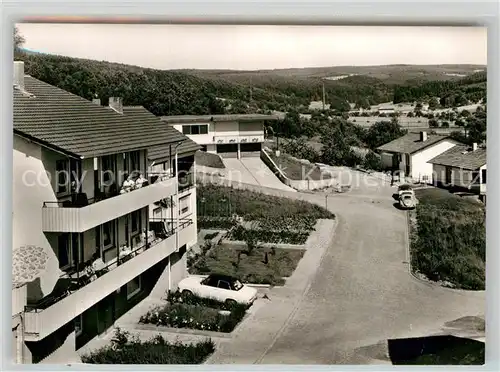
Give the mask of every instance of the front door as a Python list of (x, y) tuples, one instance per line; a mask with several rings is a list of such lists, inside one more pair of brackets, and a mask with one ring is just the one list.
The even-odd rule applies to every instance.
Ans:
[(114, 293), (105, 298), (99, 302), (97, 307), (98, 327), (98, 335), (104, 332), (113, 326), (114, 322), (115, 304), (114, 297)]
[(411, 161), (410, 156), (409, 154), (405, 154), (405, 173), (406, 177), (410, 177), (411, 175)]
[(446, 173), (445, 178), (445, 182), (447, 186), (450, 186), (452, 182), (452, 168), (447, 166), (445, 171)]

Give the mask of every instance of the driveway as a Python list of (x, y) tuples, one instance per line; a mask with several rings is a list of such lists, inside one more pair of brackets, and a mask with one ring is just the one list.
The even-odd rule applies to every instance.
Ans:
[[(328, 208), (338, 216), (338, 224), (333, 242), (328, 246), (309, 287), (295, 304), (295, 310), (279, 331), (270, 338), (254, 341), (268, 344), (259, 358), (249, 355), (245, 358), (245, 350), (238, 350), (238, 338), (245, 339), (244, 335), (235, 339), (230, 349), (220, 351), (226, 356), (216, 356), (213, 363), (312, 364), (365, 364), (380, 363), (381, 356), (377, 346), (389, 339), (424, 336), (438, 333), (446, 323), (467, 316), (484, 315), (485, 293), (452, 290), (419, 281), (409, 274), (407, 260), (407, 230), (404, 212), (394, 208), (392, 194), (395, 190), (380, 180), (356, 181), (354, 176), (352, 191), (344, 194), (335, 194), (328, 197)], [(288, 193), (288, 197), (299, 198), (325, 205), (325, 195), (316, 194)], [(271, 301), (267, 306), (278, 306)]]

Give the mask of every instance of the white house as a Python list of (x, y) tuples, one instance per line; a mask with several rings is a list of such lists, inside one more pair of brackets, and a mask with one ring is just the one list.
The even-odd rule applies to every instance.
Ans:
[(324, 110), (322, 109), (329, 110), (331, 106), (332, 105), (322, 102), (324, 101), (311, 101), (308, 107), (309, 110)]
[[(158, 119), (144, 109), (123, 107), (121, 99), (112, 97), (109, 106), (101, 106), (24, 74), (23, 62), (14, 62), (13, 113), (13, 233), (12, 342), (17, 363), (79, 362), (76, 350), (111, 327), (117, 319), (151, 293), (173, 289), (187, 273), (185, 252), (196, 239), (196, 208), (189, 214), (176, 203), (174, 213), (152, 221), (150, 207), (167, 198), (179, 200), (188, 194), (191, 199), (185, 203), (193, 206), (196, 196), (195, 185), (182, 181), (181, 161), (189, 162), (198, 147), (182, 134), (170, 128), (162, 128)], [(171, 146), (177, 146), (164, 171), (148, 174), (150, 148)]]
[(486, 195), (486, 189), (487, 168), (486, 159), (486, 147), (479, 147), (476, 143), (471, 146), (458, 145), (433, 158), (429, 162), (433, 167), (434, 181), (439, 186), (455, 189), (463, 189), (471, 191), (481, 195)]
[(381, 146), (377, 150), (381, 153), (382, 161), (386, 167), (399, 172), (401, 179), (408, 179), (414, 182), (433, 183), (433, 165), (428, 161), (439, 155), (458, 144), (459, 143), (446, 136), (438, 135), (431, 135), (424, 131), (415, 133), (409, 133)]
[(260, 156), (260, 152), (264, 141), (265, 126), (267, 122), (278, 119), (275, 115), (253, 114), (236, 114), (232, 115), (214, 115), (192, 116), (164, 116), (160, 119), (167, 123), (191, 139), (198, 144), (202, 146), (202, 150), (212, 153), (216, 153), (224, 157), (231, 157), (240, 158), (246, 156)]

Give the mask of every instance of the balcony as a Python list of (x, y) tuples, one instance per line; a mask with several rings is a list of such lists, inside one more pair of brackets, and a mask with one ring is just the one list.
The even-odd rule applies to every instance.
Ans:
[(261, 132), (260, 134), (246, 135), (232, 135), (214, 136), (214, 143), (217, 144), (225, 144), (248, 143), (259, 143), (264, 142), (264, 136)]
[(179, 225), (178, 236), (176, 237), (175, 224), (171, 224), (169, 229), (154, 229), (155, 233), (148, 242), (131, 250), (121, 251), (118, 257), (104, 264), (100, 259), (65, 272), (60, 278), (51, 294), (45, 297), (40, 302), (28, 304), (25, 309), (25, 332), (27, 341), (34, 341), (42, 339), (73, 319), (78, 315), (92, 306), (174, 252), (196, 234), (192, 220), (183, 220)]
[(184, 173), (181, 171), (179, 172), (178, 181), (178, 188), (179, 192), (185, 191), (186, 190), (195, 186), (195, 178), (193, 173), (192, 172)]
[(164, 178), (159, 178), (155, 175), (156, 179), (152, 178), (151, 184), (146, 183), (136, 187), (126, 186), (126, 188), (122, 188), (121, 192), (106, 198), (87, 199), (85, 194), (77, 194), (71, 201), (65, 202), (56, 201), (52, 202), (45, 202), (42, 209), (42, 228), (44, 232), (72, 232), (76, 233), (83, 232), (109, 221), (137, 210), (176, 193), (177, 181), (176, 177)]

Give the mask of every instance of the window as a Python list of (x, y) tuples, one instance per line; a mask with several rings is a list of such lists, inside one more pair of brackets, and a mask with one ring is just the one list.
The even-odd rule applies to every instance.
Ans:
[(220, 280), (219, 280), (218, 284), (218, 288), (229, 290), (231, 289), (230, 283), (226, 281)]
[(113, 179), (115, 171), (115, 159), (114, 155), (108, 155), (110, 156), (106, 156), (102, 157), (102, 169), (103, 173), (102, 178), (102, 182), (107, 183), (114, 181)]
[(103, 245), (104, 249), (110, 248), (114, 246), (115, 236), (115, 221), (110, 221), (106, 223), (105, 223), (102, 228), (103, 232)]
[(59, 263), (59, 268), (64, 269), (69, 267), (71, 263), (71, 251), (69, 234), (66, 233), (64, 234), (59, 235), (58, 240), (58, 255), (57, 255)]
[(486, 184), (487, 175), (487, 171), (488, 170), (484, 169), (482, 170), (481, 171), (481, 183)]
[(76, 336), (77, 337), (82, 334), (83, 321), (83, 317), (81, 313), (80, 315), (75, 318), (74, 321), (75, 334)]
[(56, 192), (59, 193), (64, 193), (69, 192), (69, 183), (70, 181), (68, 176), (69, 174), (69, 160), (67, 159), (62, 159), (64, 160), (60, 160), (56, 161), (56, 172), (57, 178)]
[(472, 179), (471, 184), (479, 184), (480, 182), (480, 173), (478, 171), (474, 171), (471, 173), (471, 177)]
[(219, 281), (218, 280), (216, 277), (208, 277), (201, 283), (204, 285), (215, 287), (217, 287)]
[(126, 287), (127, 291), (127, 299), (129, 299), (136, 295), (136, 294), (140, 292), (141, 288), (141, 278), (142, 277), (138, 276), (131, 281), (127, 283)]
[(189, 202), (190, 194), (179, 199), (179, 215), (187, 213), (189, 210)]
[(141, 224), (141, 210), (137, 210), (131, 213), (131, 234), (134, 235), (138, 234), (140, 232)]
[(207, 146), (205, 145), (201, 145), (201, 151), (207, 152)]
[(135, 171), (140, 172), (141, 169), (140, 164), (140, 151), (132, 151), (134, 152), (129, 152), (125, 154), (124, 163), (124, 170), (130, 174)]
[(192, 135), (203, 134), (207, 134), (208, 132), (208, 124), (203, 124), (201, 125), (183, 125), (182, 130), (183, 134)]

